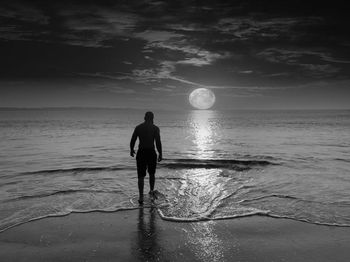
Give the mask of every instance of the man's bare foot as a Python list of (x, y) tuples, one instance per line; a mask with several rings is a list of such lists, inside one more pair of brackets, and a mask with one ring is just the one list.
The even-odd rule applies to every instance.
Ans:
[(156, 192), (157, 191), (153, 190), (149, 192), (150, 195), (153, 199), (157, 199)]

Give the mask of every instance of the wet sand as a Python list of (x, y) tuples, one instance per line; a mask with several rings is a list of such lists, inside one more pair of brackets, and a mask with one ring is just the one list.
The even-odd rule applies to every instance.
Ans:
[(0, 234), (0, 260), (8, 262), (15, 261), (104, 261), (249, 261), (342, 261), (349, 261), (350, 253), (350, 228), (315, 225), (286, 219), (276, 219), (267, 217), (257, 216), (226, 220), (195, 222), (197, 223), (176, 223), (162, 220), (155, 209), (146, 208), (138, 210), (134, 210), (111, 213), (98, 213), (73, 214), (63, 217), (55, 217), (38, 220), (12, 228)]

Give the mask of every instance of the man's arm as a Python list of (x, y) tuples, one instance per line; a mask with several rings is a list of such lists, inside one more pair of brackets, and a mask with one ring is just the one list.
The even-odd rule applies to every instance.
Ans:
[(137, 139), (137, 130), (136, 127), (132, 135), (130, 142), (130, 156), (134, 157), (135, 151), (134, 149), (135, 143)]
[(162, 159), (162, 147), (160, 135), (160, 131), (158, 127), (157, 127), (155, 139), (156, 145), (157, 150), (159, 154), (158, 158), (158, 162), (160, 162)]

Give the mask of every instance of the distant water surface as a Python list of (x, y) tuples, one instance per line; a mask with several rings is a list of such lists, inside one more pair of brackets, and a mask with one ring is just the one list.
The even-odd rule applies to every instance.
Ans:
[[(165, 160), (158, 165), (156, 187), (162, 196), (157, 203), (159, 213), (163, 219), (185, 221), (231, 218), (256, 214), (289, 218), (314, 223), (343, 226), (350, 226), (350, 111), (193, 111), (155, 111), (155, 123), (160, 127)], [(144, 112), (139, 110), (97, 109), (33, 109), (29, 110), (1, 109), (0, 117), (0, 231), (21, 223), (44, 217), (68, 214), (72, 212), (113, 211), (137, 208), (137, 184), (135, 160), (129, 156), (129, 141), (134, 127), (143, 121)]]

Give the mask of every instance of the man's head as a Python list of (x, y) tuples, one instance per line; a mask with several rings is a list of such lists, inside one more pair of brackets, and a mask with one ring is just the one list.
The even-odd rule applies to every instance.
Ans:
[(145, 120), (147, 122), (153, 122), (154, 116), (155, 115), (151, 112), (149, 111), (145, 113), (144, 121)]

